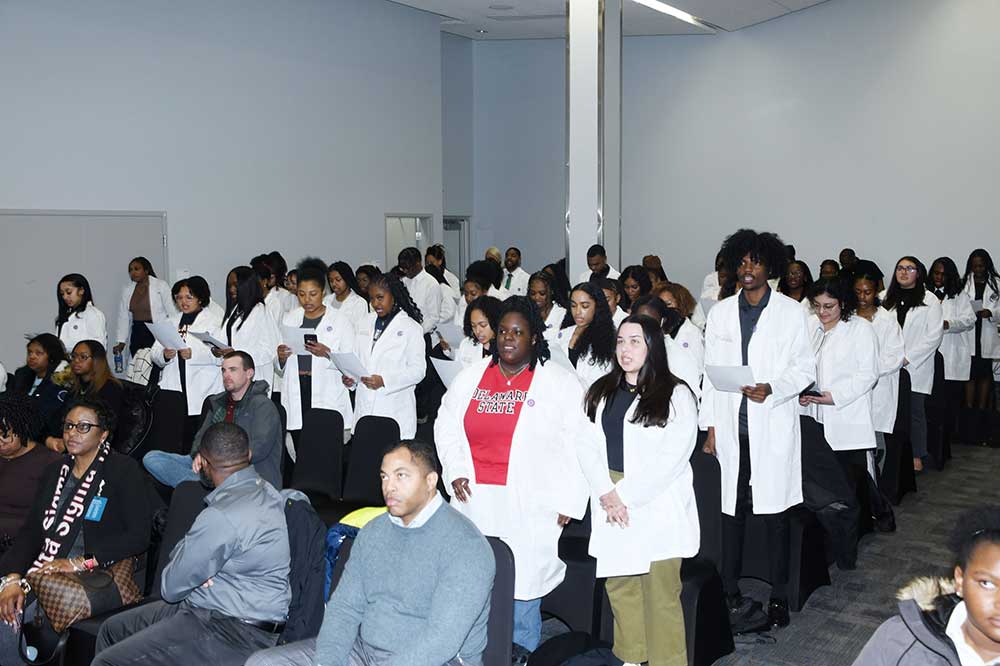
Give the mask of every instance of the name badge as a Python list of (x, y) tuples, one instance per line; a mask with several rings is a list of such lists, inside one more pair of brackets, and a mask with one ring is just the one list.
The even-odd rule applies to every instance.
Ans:
[(84, 516), (85, 520), (94, 522), (98, 522), (101, 520), (107, 504), (108, 500), (107, 498), (99, 497), (92, 500)]

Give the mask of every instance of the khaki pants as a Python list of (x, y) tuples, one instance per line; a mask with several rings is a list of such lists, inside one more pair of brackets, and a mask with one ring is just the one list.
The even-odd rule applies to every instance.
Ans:
[[(687, 666), (684, 620), (680, 601), (681, 585), (680, 574), (681, 558), (652, 562), (647, 574), (607, 578), (606, 588), (614, 616), (614, 643), (613, 652), (618, 658), (630, 663), (648, 662), (649, 666)], [(617, 482), (623, 476), (613, 470), (610, 477)]]

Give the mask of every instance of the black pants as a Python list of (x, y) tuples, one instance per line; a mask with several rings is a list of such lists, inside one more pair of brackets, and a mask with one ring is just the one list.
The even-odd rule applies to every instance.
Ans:
[[(723, 513), (722, 520), (723, 552), (721, 573), (726, 593), (731, 596), (740, 594), (739, 578), (742, 567), (746, 517), (748, 513), (753, 513), (752, 493), (750, 485), (751, 467), (748, 435), (739, 435), (740, 457), (735, 512), (734, 517)], [(768, 548), (770, 580), (772, 587), (771, 598), (786, 600), (790, 553), (789, 530), (789, 519), (786, 511), (775, 514), (766, 514), (762, 516), (765, 525)]]
[(153, 427), (150, 434), (151, 440), (150, 449), (173, 453), (189, 454), (200, 420), (200, 416), (187, 416), (187, 400), (185, 394), (179, 391), (167, 390), (159, 390), (156, 395), (153, 406)]
[(141, 349), (150, 348), (155, 344), (155, 338), (145, 324), (153, 322), (133, 321), (132, 323), (129, 348), (132, 358)]
[[(304, 423), (307, 412), (312, 409), (312, 375), (299, 375), (300, 399), (300, 403), (303, 423)], [(295, 462), (293, 462), (282, 440), (282, 483), (284, 488), (291, 488), (294, 474)], [(287, 431), (291, 434), (294, 450), (298, 453), (301, 434), (301, 430)]]
[(250, 655), (259, 650), (274, 647), (279, 636), (213, 611), (192, 608), (183, 604), (170, 604), (159, 600), (115, 615), (104, 622), (97, 639), (96, 650), (97, 654), (91, 666), (170, 666), (200, 663), (215, 666), (242, 666)]

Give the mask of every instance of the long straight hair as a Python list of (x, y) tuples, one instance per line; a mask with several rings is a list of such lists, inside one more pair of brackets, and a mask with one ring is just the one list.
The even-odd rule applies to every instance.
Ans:
[[(75, 273), (63, 276), (57, 283), (57, 290), (58, 314), (56, 320), (57, 331), (66, 323), (71, 315), (84, 311), (89, 304), (93, 303), (93, 296), (89, 282), (86, 277), (81, 274)], [(63, 282), (68, 282), (77, 288), (81, 288), (84, 292), (79, 305), (72, 308), (66, 305), (59, 292), (59, 287)]]
[(264, 295), (257, 272), (249, 266), (240, 266), (233, 269), (230, 273), (236, 275), (237, 281), (237, 294), (235, 300), (230, 296), (227, 283), (227, 302), (226, 321), (233, 317), (238, 317), (237, 330), (240, 330), (254, 308), (259, 304), (264, 304)]
[(994, 292), (1000, 292), (998, 285), (1000, 278), (990, 255), (986, 249), (978, 248), (971, 253), (967, 259), (965, 273), (962, 281), (963, 287), (967, 286), (973, 277), (972, 270), (972, 263), (973, 259), (978, 258), (982, 259), (986, 265), (987, 282)]
[[(927, 278), (927, 271), (925, 265), (915, 257), (907, 255), (900, 258), (894, 265), (893, 276), (886, 292), (886, 296), (883, 302), (883, 308), (890, 310), (901, 304), (906, 309), (923, 306), (926, 292), (925, 285)], [(895, 267), (903, 260), (911, 261), (917, 268), (917, 279), (913, 288), (909, 290), (903, 289), (897, 281)]]
[[(595, 303), (593, 319), (578, 339), (575, 350), (579, 352), (581, 358), (589, 353), (591, 365), (611, 363), (615, 356), (615, 329), (608, 302), (602, 289), (588, 281), (576, 285), (571, 292), (571, 298), (573, 293), (580, 292), (586, 293)], [(572, 309), (568, 308), (561, 329), (566, 328), (574, 324)]]
[[(632, 315), (624, 319), (618, 330), (626, 324), (637, 324), (641, 326), (647, 350), (646, 359), (638, 374), (637, 383), (638, 403), (630, 422), (648, 427), (665, 427), (670, 415), (670, 402), (677, 385), (687, 386), (684, 381), (671, 374), (664, 339), (659, 322), (646, 315)], [(598, 407), (602, 402), (611, 403), (624, 380), (625, 373), (616, 357), (611, 371), (593, 384), (587, 393), (584, 402), (586, 415), (594, 423)]]
[[(93, 340), (83, 340), (77, 344), (71, 352), (81, 345), (86, 346), (92, 358), (94, 366), (94, 376), (91, 384), (91, 388), (95, 394), (101, 390), (109, 382), (120, 386), (119, 380), (112, 373), (107, 358), (107, 352), (104, 346), (100, 342)], [(82, 388), (78, 377), (74, 373), (73, 378), (73, 388), (74, 394), (79, 395)]]
[(328, 266), (327, 271), (327, 275), (331, 272), (336, 271), (347, 284), (350, 290), (367, 301), (365, 294), (361, 290), (355, 273), (349, 264), (343, 261), (335, 261)]

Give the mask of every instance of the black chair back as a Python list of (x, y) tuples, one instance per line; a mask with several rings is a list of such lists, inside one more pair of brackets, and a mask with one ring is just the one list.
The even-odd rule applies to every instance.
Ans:
[(343, 473), (344, 423), (342, 415), (335, 410), (309, 409), (303, 415), (303, 426), (300, 434), (292, 482), (292, 488), (308, 493), (320, 493), (332, 500), (341, 498)]
[(383, 454), (387, 447), (400, 441), (399, 425), (395, 420), (387, 417), (365, 416), (356, 423), (351, 442), (351, 449), (347, 475), (343, 490), (343, 499), (373, 506), (381, 506), (384, 502), (379, 474)]
[(155, 567), (155, 573), (151, 593), (155, 596), (159, 597), (162, 573), (169, 561), (169, 557), (172, 550), (187, 533), (204, 507), (204, 500), (210, 491), (197, 481), (184, 481), (174, 489), (167, 515), (166, 523), (162, 534)]
[(693, 483), (700, 526), (700, 543), (699, 556), (712, 561), (717, 568), (721, 567), (722, 542), (721, 467), (716, 457), (697, 448), (693, 453), (690, 459), (693, 475)]
[(343, 574), (346, 563), (350, 555), (351, 550), (353, 546), (354, 538), (350, 537), (346, 537), (342, 542), (337, 556), (337, 560), (331, 575), (330, 591), (331, 595), (336, 588)]
[(513, 554), (509, 547), (497, 537), (487, 537), (494, 554), (496, 570), (491, 597), (491, 603), (487, 631), (487, 645), (483, 654), (483, 666), (506, 666), (511, 663), (512, 651), (514, 581), (515, 567)]

